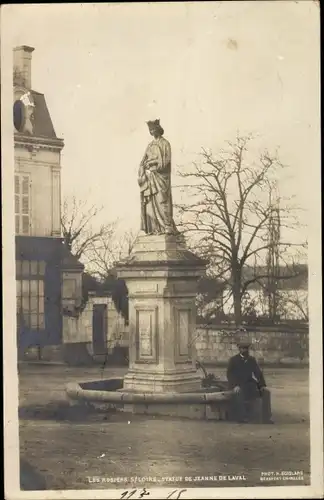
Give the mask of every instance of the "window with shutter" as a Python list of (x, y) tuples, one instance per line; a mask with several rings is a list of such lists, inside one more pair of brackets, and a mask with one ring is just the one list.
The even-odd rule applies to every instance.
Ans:
[(15, 218), (15, 228), (16, 234), (20, 234), (20, 219), (19, 215), (16, 215)]
[(28, 196), (23, 196), (22, 199), (22, 211), (21, 209), (22, 214), (27, 215), (29, 214), (29, 200)]
[(29, 233), (29, 215), (23, 215), (22, 218), (22, 234), (24, 235), (28, 235)]
[(30, 235), (30, 179), (29, 175), (25, 174), (16, 174), (15, 177), (15, 226), (16, 234), (23, 235)]
[(15, 214), (19, 214), (20, 212), (20, 200), (19, 195), (16, 194), (15, 197)]
[(29, 176), (23, 175), (22, 178), (22, 194), (25, 195), (29, 195)]
[(18, 195), (20, 194), (20, 179), (19, 175), (15, 175), (15, 194)]

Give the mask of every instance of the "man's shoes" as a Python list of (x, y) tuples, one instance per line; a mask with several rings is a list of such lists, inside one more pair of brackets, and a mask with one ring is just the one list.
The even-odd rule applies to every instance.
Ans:
[(244, 418), (245, 419), (241, 419), (236, 422), (240, 423), (248, 423), (249, 422), (248, 419)]

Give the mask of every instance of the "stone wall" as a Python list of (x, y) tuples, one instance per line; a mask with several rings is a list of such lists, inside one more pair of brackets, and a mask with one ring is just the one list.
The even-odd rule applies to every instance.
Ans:
[(117, 344), (121, 346), (128, 346), (128, 332), (123, 318), (116, 310), (111, 297), (99, 297), (94, 295), (90, 296), (84, 309), (78, 318), (70, 317), (64, 317), (64, 343), (87, 343), (89, 350), (92, 354), (92, 343), (93, 327), (92, 323), (93, 307), (96, 304), (107, 304), (107, 325), (106, 340), (108, 352), (112, 350)]
[[(271, 328), (269, 327), (255, 328), (249, 331), (249, 335), (252, 341), (251, 354), (256, 357), (261, 364), (289, 364), (308, 365), (308, 328), (295, 328), (275, 326)], [(195, 336), (196, 340), (195, 342), (198, 360), (207, 364), (225, 364), (231, 356), (238, 352), (235, 341), (233, 330), (223, 326), (218, 327), (216, 326), (205, 327), (197, 325)]]

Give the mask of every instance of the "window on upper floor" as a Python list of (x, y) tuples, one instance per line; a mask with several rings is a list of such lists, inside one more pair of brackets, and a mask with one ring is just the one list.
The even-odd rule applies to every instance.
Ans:
[(30, 230), (31, 223), (30, 216), (30, 178), (29, 174), (15, 174), (15, 231), (17, 235), (30, 235)]

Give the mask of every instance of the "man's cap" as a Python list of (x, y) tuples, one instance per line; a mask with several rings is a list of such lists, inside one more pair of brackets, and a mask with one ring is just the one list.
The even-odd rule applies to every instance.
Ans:
[(235, 333), (236, 335), (236, 343), (238, 347), (250, 347), (252, 343), (252, 342), (245, 328), (241, 327), (242, 328), (238, 328)]
[(240, 347), (249, 347), (251, 346), (251, 342), (250, 340), (242, 339), (238, 339), (237, 342), (237, 346)]

